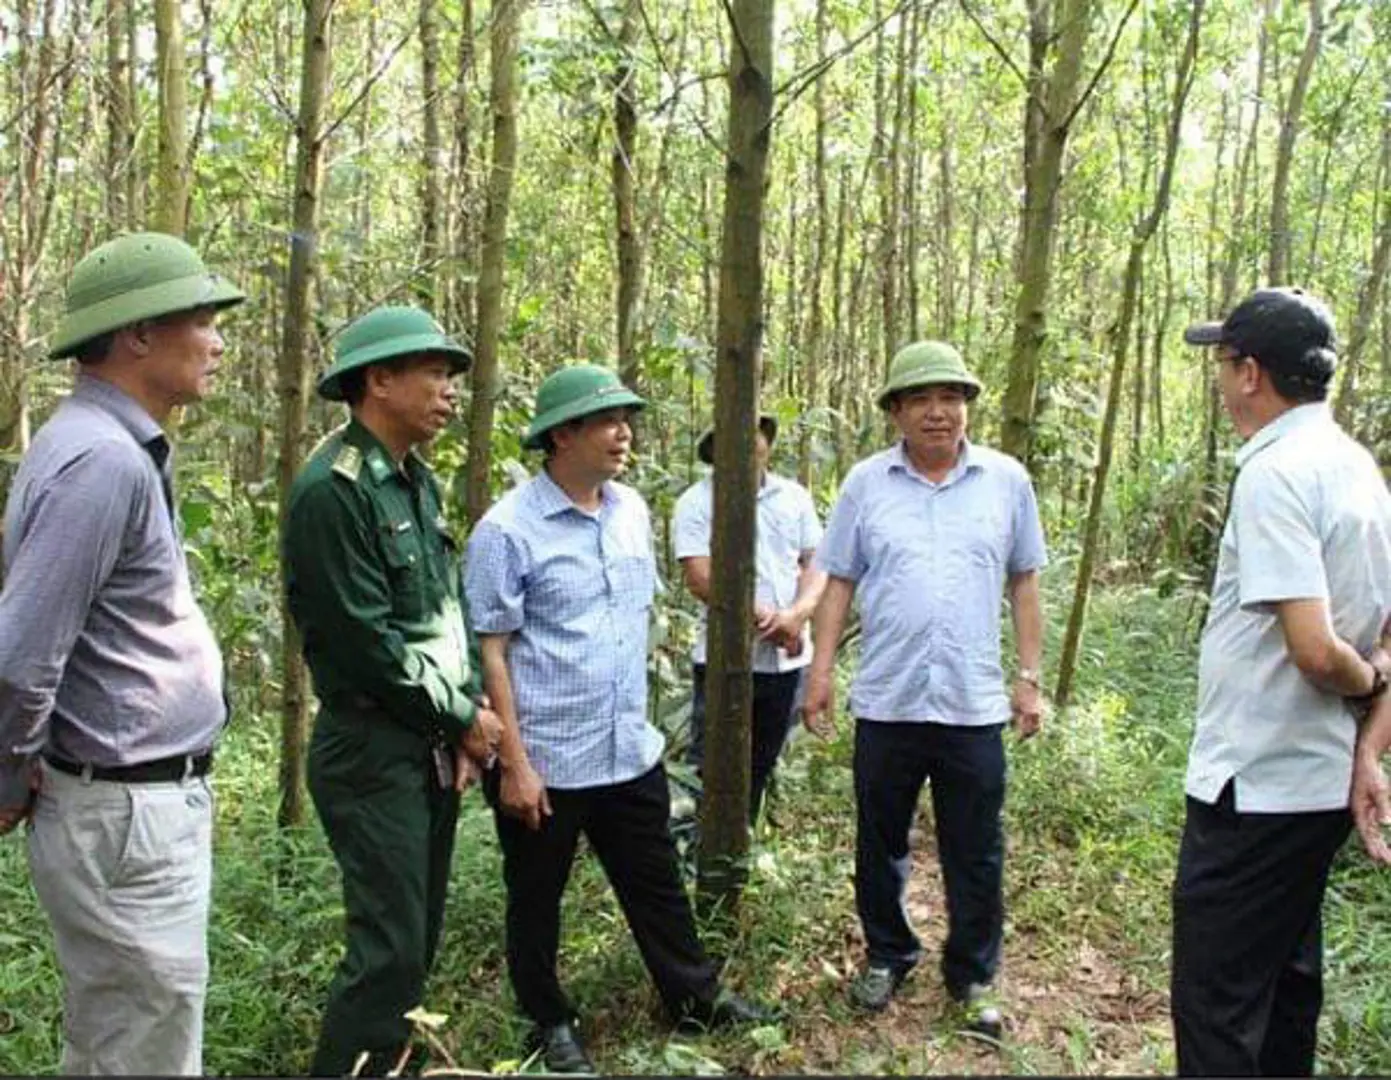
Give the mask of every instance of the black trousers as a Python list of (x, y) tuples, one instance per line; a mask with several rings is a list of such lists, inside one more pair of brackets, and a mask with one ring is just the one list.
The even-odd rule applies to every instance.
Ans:
[(907, 921), (903, 900), (911, 869), (909, 835), (922, 786), (930, 779), (939, 856), (945, 888), (949, 929), (940, 966), (948, 993), (960, 1000), (972, 984), (991, 984), (998, 966), (1003, 930), (1003, 836), (1001, 815), (1007, 779), (1001, 725), (970, 727), (928, 723), (888, 723), (857, 720), (853, 770), (857, 809), (856, 898), (870, 964), (905, 972), (918, 962), (922, 944)]
[(624, 783), (577, 790), (547, 789), (553, 813), (536, 832), (524, 823), (501, 812), (497, 804), (499, 775), (493, 769), (484, 788), (494, 808), (495, 823), (503, 855), (507, 893), (506, 950), (510, 978), (520, 1009), (537, 1024), (547, 1026), (570, 1021), (575, 1013), (561, 988), (557, 974), (561, 902), (580, 836), (583, 832), (609, 879), (643, 958), (669, 1014), (676, 1019), (695, 1008), (713, 1003), (718, 992), (718, 972), (697, 938), (691, 906), (682, 883), (676, 853), (668, 828), (669, 796), (665, 771), (660, 763), (641, 777)]
[(1233, 785), (1229, 782), (1213, 806), (1189, 797), (1173, 892), (1173, 954), (1171, 1006), (1180, 1076), (1312, 1075), (1322, 997), (1321, 907), (1332, 861), (1349, 833), (1352, 821), (1346, 810), (1305, 813), (1238, 813), (1234, 806)]
[[(766, 788), (783, 747), (793, 720), (792, 711), (801, 675), (800, 670), (781, 673), (754, 673), (752, 678), (751, 757), (749, 814), (751, 824), (757, 820)], [(693, 667), (693, 696), (690, 720), (692, 740), (687, 755), (687, 761), (699, 773), (703, 764), (704, 735), (706, 706), (705, 680), (706, 666), (697, 663)]]

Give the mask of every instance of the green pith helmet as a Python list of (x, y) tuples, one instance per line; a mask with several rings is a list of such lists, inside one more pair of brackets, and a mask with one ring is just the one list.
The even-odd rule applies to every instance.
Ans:
[(921, 341), (906, 346), (897, 352), (891, 363), (888, 381), (878, 394), (877, 402), (880, 409), (888, 409), (891, 397), (900, 391), (931, 385), (960, 385), (964, 390), (968, 401), (974, 399), (981, 391), (982, 385), (976, 377), (969, 372), (959, 352), (951, 345), (938, 341)]
[[(698, 459), (705, 464), (713, 465), (713, 442), (714, 430), (712, 426), (702, 434), (697, 444), (696, 451)], [(759, 427), (770, 446), (774, 443), (778, 432), (778, 423), (776, 418), (769, 414), (760, 414), (758, 422)]]
[(397, 357), (415, 354), (442, 354), (449, 360), (454, 373), (466, 370), (472, 362), (472, 355), (467, 348), (450, 338), (428, 312), (413, 306), (381, 306), (370, 311), (353, 322), (340, 333), (334, 351), (334, 363), (318, 380), (317, 391), (320, 396), (331, 401), (344, 401), (341, 379), (346, 372)]
[(542, 449), (542, 436), (551, 429), (575, 419), (613, 408), (623, 407), (641, 409), (646, 407), (646, 401), (626, 387), (612, 370), (593, 364), (581, 364), (562, 368), (546, 378), (537, 391), (534, 415), (522, 442), (523, 449)]
[(67, 291), (64, 314), (50, 346), (49, 358), (60, 359), (72, 356), (88, 341), (134, 323), (203, 307), (228, 308), (246, 300), (246, 295), (225, 279), (210, 272), (197, 252), (178, 237), (156, 232), (129, 233), (102, 244), (85, 256), (74, 268)]

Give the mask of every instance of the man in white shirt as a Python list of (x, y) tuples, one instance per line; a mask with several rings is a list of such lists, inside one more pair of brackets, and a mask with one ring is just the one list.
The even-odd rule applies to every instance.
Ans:
[[(749, 813), (751, 822), (757, 819), (765, 790), (787, 736), (802, 669), (812, 660), (809, 620), (827, 580), (810, 562), (823, 532), (810, 493), (798, 483), (770, 472), (767, 465), (778, 428), (774, 416), (761, 415), (755, 445), (760, 477), (755, 553), (755, 628), (757, 636), (751, 659), (753, 675), (752, 753)], [(673, 517), (676, 556), (681, 562), (687, 587), (703, 605), (709, 602), (713, 475), (706, 475), (678, 498)], [(706, 639), (703, 611), (693, 650), (692, 742), (687, 760), (699, 771), (703, 761)], [(697, 457), (708, 466), (713, 462), (713, 431), (707, 431), (697, 445)]]
[(1221, 322), (1189, 327), (1187, 342), (1212, 347), (1224, 404), (1243, 443), (1200, 653), (1198, 714), (1187, 774), (1187, 813), (1173, 893), (1172, 1011), (1180, 1075), (1311, 1075), (1322, 996), (1321, 906), (1331, 862), (1350, 831), (1349, 791), (1359, 716), (1384, 692), (1391, 664), (1381, 642), (1391, 608), (1391, 499), (1373, 457), (1335, 424), (1325, 402), (1336, 363), (1334, 324), (1326, 306), (1296, 289), (1261, 289), (1246, 298)]

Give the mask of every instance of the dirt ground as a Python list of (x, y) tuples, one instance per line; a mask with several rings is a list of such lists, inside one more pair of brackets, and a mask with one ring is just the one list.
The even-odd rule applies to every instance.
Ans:
[(1167, 996), (1144, 988), (1094, 941), (1049, 936), (1045, 949), (1037, 931), (1008, 931), (998, 989), (1006, 1012), (1007, 1034), (1000, 1046), (959, 1030), (959, 1017), (937, 977), (936, 962), (946, 930), (945, 905), (932, 837), (914, 830), (914, 865), (907, 904), (911, 920), (925, 947), (924, 959), (883, 1015), (864, 1016), (843, 1005), (845, 988), (862, 962), (863, 950), (857, 927), (845, 934), (834, 954), (794, 995), (811, 1005), (789, 1025), (787, 1045), (748, 1064), (753, 1072), (986, 1075), (1132, 1075), (1173, 1072)]

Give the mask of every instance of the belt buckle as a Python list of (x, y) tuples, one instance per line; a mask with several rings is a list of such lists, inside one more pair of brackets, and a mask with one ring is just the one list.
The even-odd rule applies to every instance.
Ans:
[(81, 771), (79, 775), (81, 783), (88, 786), (93, 782), (94, 774), (94, 765), (89, 761), (81, 764)]
[(184, 765), (183, 774), (180, 779), (180, 783), (186, 783), (193, 777), (195, 766), (195, 756), (187, 753), (184, 757)]

